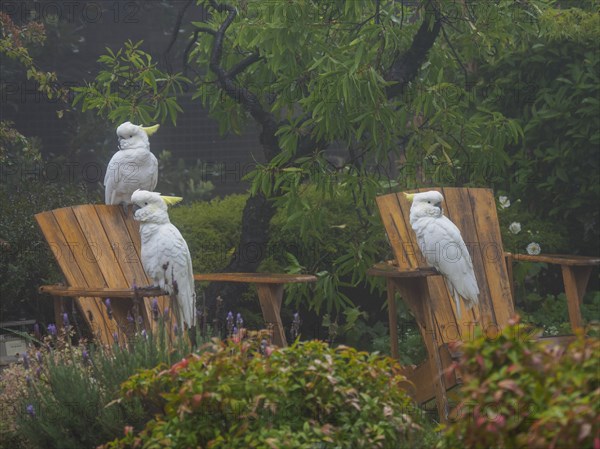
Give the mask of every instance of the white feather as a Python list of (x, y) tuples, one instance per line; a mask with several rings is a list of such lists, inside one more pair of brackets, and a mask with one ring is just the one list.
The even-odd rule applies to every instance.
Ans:
[(140, 222), (141, 248), (141, 260), (145, 271), (155, 284), (171, 294), (176, 293), (178, 320), (181, 329), (189, 328), (195, 325), (196, 321), (195, 293), (192, 264), (188, 245), (177, 228), (170, 222), (167, 211), (167, 205), (158, 193), (138, 190), (131, 196), (131, 202), (139, 208), (134, 214), (134, 218)]
[(151, 153), (147, 132), (140, 126), (126, 122), (117, 127), (117, 135), (119, 139), (119, 149), (113, 156), (108, 164), (104, 180), (105, 190), (105, 204), (131, 204), (131, 196), (135, 190), (139, 189), (151, 191), (156, 187), (158, 176), (158, 162), (155, 156)]
[(429, 191), (414, 195), (410, 213), (410, 223), (416, 235), (418, 244), (428, 263), (439, 271), (443, 276), (449, 291), (455, 300), (458, 316), (461, 317), (460, 300), (461, 296), (469, 309), (479, 302), (479, 290), (470, 255), (459, 230), (453, 222), (443, 215), (441, 204), (444, 198), (438, 191)]

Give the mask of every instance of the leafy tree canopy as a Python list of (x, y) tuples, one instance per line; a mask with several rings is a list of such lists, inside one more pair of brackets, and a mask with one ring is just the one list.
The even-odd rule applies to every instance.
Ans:
[[(338, 288), (348, 281), (352, 286), (364, 281), (366, 268), (381, 256), (373, 202), (375, 195), (391, 189), (428, 185), (484, 185), (519, 198), (542, 216), (565, 218), (574, 234), (570, 244), (583, 249), (597, 234), (598, 169), (597, 151), (598, 55), (595, 46), (598, 36), (598, 1), (580, 1), (561, 7), (551, 0), (478, 2), (425, 0), (412, 2), (317, 0), (271, 1), (242, 0), (223, 3), (212, 0), (197, 2), (207, 12), (205, 21), (197, 22), (186, 51), (185, 75), (163, 73), (137, 44), (127, 44), (124, 52), (110, 52), (101, 59), (107, 69), (78, 94), (84, 108), (95, 109), (112, 119), (175, 120), (178, 112), (176, 97), (186, 83), (219, 122), (222, 130), (239, 131), (252, 120), (261, 128), (260, 141), (267, 161), (250, 174), (252, 201), (269, 198), (274, 205), (287, 211), (288, 222), (311, 244), (322, 212), (307, 200), (306, 188), (314, 189), (321, 197), (353, 202), (360, 227), (339, 251), (340, 257), (320, 271), (319, 292), (335, 297), (334, 306), (347, 303)], [(243, 216), (243, 229), (257, 228), (270, 220), (274, 210), (254, 206)], [(331, 159), (328, 149), (337, 149), (342, 158)], [(295, 260), (293, 269), (300, 270), (303, 261)]]

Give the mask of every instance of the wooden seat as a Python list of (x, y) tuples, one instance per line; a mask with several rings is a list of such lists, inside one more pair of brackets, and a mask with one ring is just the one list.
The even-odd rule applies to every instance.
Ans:
[(395, 258), (394, 262), (378, 264), (369, 271), (370, 275), (386, 277), (391, 348), (392, 356), (398, 359), (398, 346), (395, 293), (399, 292), (414, 316), (428, 352), (428, 358), (424, 365), (413, 370), (407, 370), (407, 376), (415, 387), (415, 398), (421, 404), (435, 397), (440, 418), (445, 421), (448, 415), (448, 402), (445, 391), (461, 381), (457, 377), (442, 375), (456, 356), (450, 350), (448, 344), (455, 341), (471, 339), (478, 328), (490, 338), (494, 338), (506, 326), (515, 313), (510, 275), (513, 261), (533, 261), (557, 264), (562, 267), (571, 324), (575, 327), (581, 327), (580, 303), (593, 265), (600, 265), (600, 258), (576, 257), (549, 255), (536, 256), (504, 253), (493, 192), (489, 189), (473, 188), (423, 188), (411, 192), (438, 190), (444, 195), (443, 213), (456, 224), (460, 231), (472, 257), (476, 277), (480, 290), (479, 305), (470, 310), (463, 310), (462, 317), (458, 318), (454, 302), (451, 298), (442, 276), (428, 265), (418, 246), (414, 232), (409, 224), (409, 215), (411, 204), (402, 193), (384, 195), (377, 198), (378, 208)]
[[(59, 297), (73, 297), (95, 337), (104, 344), (112, 344), (116, 333), (121, 340), (127, 338), (127, 330), (131, 328), (131, 317), (140, 316), (144, 328), (153, 328), (155, 323), (152, 318), (151, 301), (142, 301), (142, 298), (157, 297), (161, 312), (169, 305), (169, 297), (158, 288), (141, 288), (153, 284), (144, 271), (140, 258), (140, 246), (139, 225), (131, 216), (126, 216), (120, 206), (97, 205), (80, 205), (39, 213), (35, 217), (64, 275), (67, 285), (55, 285), (41, 286), (39, 291), (55, 296), (55, 319), (58, 326), (62, 323), (63, 303)], [(315, 276), (257, 273), (213, 273), (194, 275), (196, 281), (246, 282), (256, 284), (265, 322), (273, 326), (273, 343), (282, 346), (287, 345), (280, 314), (284, 284), (302, 282), (316, 282)], [(110, 317), (103, 298), (111, 298), (112, 313)], [(170, 314), (170, 329), (176, 321), (174, 314)]]

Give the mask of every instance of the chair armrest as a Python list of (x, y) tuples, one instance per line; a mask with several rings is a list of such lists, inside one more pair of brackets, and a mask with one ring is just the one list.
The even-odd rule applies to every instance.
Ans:
[(512, 258), (513, 261), (536, 262), (570, 266), (595, 266), (600, 265), (600, 258), (595, 257), (572, 255), (544, 254), (535, 255), (525, 254), (505, 253), (505, 256)]
[(410, 270), (402, 269), (396, 266), (385, 263), (379, 263), (367, 270), (367, 275), (390, 278), (409, 278), (424, 277), (436, 275), (440, 273), (433, 267)]
[(164, 296), (169, 294), (157, 287), (124, 288), (97, 288), (75, 287), (70, 287), (62, 285), (46, 285), (39, 288), (39, 293), (46, 293), (55, 296), (75, 297), (128, 298), (141, 297)]
[(300, 274), (264, 273), (247, 273), (227, 272), (225, 273), (208, 273), (194, 274), (194, 280), (199, 281), (222, 282), (235, 282), (242, 283), (265, 284), (279, 284), (300, 283), (315, 282), (319, 279), (314, 275)]
[[(583, 322), (581, 311), (581, 306), (588, 281), (593, 267), (600, 265), (600, 258), (594, 257), (547, 254), (533, 255), (504, 253), (507, 260), (507, 267), (510, 273), (512, 270), (512, 261), (537, 262), (559, 265), (561, 268), (571, 327), (573, 331), (583, 326)], [(511, 275), (511, 289), (514, 298), (514, 288)]]

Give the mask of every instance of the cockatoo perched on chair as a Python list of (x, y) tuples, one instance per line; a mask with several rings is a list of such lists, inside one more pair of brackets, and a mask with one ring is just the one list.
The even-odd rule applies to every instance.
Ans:
[(158, 178), (158, 162), (155, 156), (150, 152), (149, 137), (155, 133), (159, 127), (159, 124), (149, 127), (135, 125), (129, 122), (125, 122), (118, 127), (116, 131), (119, 143), (119, 149), (113, 156), (108, 165), (104, 180), (105, 190), (105, 203), (111, 205), (120, 204), (124, 206), (131, 204), (131, 197), (134, 191), (140, 189), (152, 191), (156, 187)]
[(192, 264), (188, 245), (177, 228), (170, 222), (167, 210), (169, 205), (179, 202), (183, 198), (162, 196), (158, 193), (141, 190), (136, 190), (131, 197), (134, 210), (134, 219), (140, 222), (141, 248), (141, 261), (145, 271), (155, 284), (176, 297), (177, 302), (176, 306), (179, 326), (182, 330), (189, 329), (196, 324), (195, 291)]
[(412, 201), (410, 212), (410, 224), (416, 235), (418, 244), (428, 263), (439, 271), (443, 276), (449, 291), (455, 300), (458, 317), (461, 317), (460, 298), (461, 296), (469, 309), (478, 303), (479, 291), (470, 255), (459, 230), (453, 222), (443, 215), (442, 205), (443, 197), (437, 190), (413, 194), (404, 193), (408, 199)]

